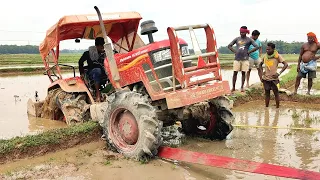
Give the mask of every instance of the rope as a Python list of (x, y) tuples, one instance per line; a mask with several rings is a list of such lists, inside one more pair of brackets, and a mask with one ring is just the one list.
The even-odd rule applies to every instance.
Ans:
[(297, 130), (301, 130), (316, 131), (320, 131), (320, 128), (306, 128), (300, 127), (302, 128), (298, 127), (288, 127), (272, 126), (264, 126), (250, 125), (246, 125), (234, 124), (236, 125), (231, 125), (235, 127), (250, 128), (258, 128), (273, 129), (284, 129)]

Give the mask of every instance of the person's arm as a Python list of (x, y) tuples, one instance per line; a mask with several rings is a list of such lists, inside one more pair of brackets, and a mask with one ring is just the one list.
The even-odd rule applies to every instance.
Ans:
[(259, 56), (261, 59), (262, 53), (262, 43), (260, 41), (259, 46), (260, 46), (259, 51)]
[(232, 47), (236, 42), (237, 38), (236, 38), (231, 42), (230, 43), (228, 46), (229, 49), (235, 54), (236, 54), (236, 50)]
[(280, 72), (279, 71), (279, 76), (287, 69), (288, 65), (289, 64), (285, 61), (282, 62), (283, 66)]
[(84, 66), (84, 61), (86, 61), (85, 52), (84, 52), (78, 62), (79, 69), (80, 75), (83, 79), (84, 73), (84, 69), (83, 64)]
[[(320, 56), (315, 56), (314, 60), (316, 60), (320, 59)], [(320, 48), (320, 43), (317, 44), (318, 49), (316, 50), (319, 50)]]
[(300, 54), (298, 59), (297, 72), (301, 71), (300, 70), (300, 64), (302, 60), (302, 56), (304, 52), (304, 45), (302, 45), (300, 49)]
[(288, 64), (283, 58), (280, 54), (279, 56), (279, 62), (283, 64), (283, 66), (280, 72), (278, 74), (277, 72), (277, 77), (278, 77), (287, 69), (288, 65)]
[[(262, 67), (264, 63), (264, 62), (263, 58), (259, 65), (258, 71), (260, 71), (260, 75), (262, 76), (263, 72), (263, 68)], [(261, 80), (262, 82), (262, 79)]]
[(248, 51), (248, 55), (249, 54), (259, 49), (259, 47), (256, 42), (252, 39), (250, 37), (251, 44), (256, 48), (250, 49), (252, 50)]

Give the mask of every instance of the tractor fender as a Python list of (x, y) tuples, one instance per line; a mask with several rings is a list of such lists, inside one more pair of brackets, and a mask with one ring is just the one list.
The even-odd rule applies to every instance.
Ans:
[(73, 78), (61, 79), (57, 80), (50, 85), (48, 89), (48, 91), (55, 89), (59, 87), (64, 91), (69, 93), (76, 92), (86, 92), (92, 104), (94, 103), (94, 100), (90, 92), (84, 82), (80, 77), (71, 77)]

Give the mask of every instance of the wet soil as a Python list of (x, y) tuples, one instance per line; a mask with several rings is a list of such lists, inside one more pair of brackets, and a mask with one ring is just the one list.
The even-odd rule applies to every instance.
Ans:
[[(50, 154), (30, 160), (24, 160), (18, 163), (13, 163), (0, 167), (0, 173), (4, 174), (0, 178), (7, 179), (15, 179), (19, 178), (26, 179), (113, 179), (117, 180), (124, 179), (140, 179), (144, 180), (151, 179), (194, 179), (189, 174), (187, 170), (181, 167), (175, 165), (158, 159), (150, 162), (147, 164), (139, 162), (128, 160), (118, 154), (113, 153), (105, 149), (105, 143), (101, 141), (100, 142), (92, 143), (62, 151), (57, 153)], [(11, 171), (14, 169), (19, 169), (19, 171)]]
[[(264, 107), (264, 101), (253, 101), (234, 108), (235, 119), (233, 124), (244, 125), (244, 127), (236, 127), (225, 141), (213, 141), (197, 138), (188, 138), (186, 142), (179, 148), (200, 152), (231, 157), (259, 162), (267, 163), (320, 172), (320, 131), (310, 131), (309, 128), (320, 128), (320, 108), (319, 104), (312, 105), (308, 104), (288, 102), (281, 102), (280, 110), (275, 108), (275, 103), (271, 101), (269, 109)], [(3, 165), (0, 166), (0, 173), (2, 173), (2, 178), (7, 179), (21, 177), (28, 179), (113, 179), (228, 179), (287, 179), (276, 177), (210, 167), (180, 162), (174, 163), (165, 161), (158, 159), (153, 160), (146, 164), (125, 159), (121, 155), (112, 153), (105, 148), (105, 143), (101, 141), (84, 145), (35, 158), (27, 159)], [(278, 129), (262, 128), (265, 127), (287, 127), (287, 129)], [(301, 127), (307, 129), (301, 130), (292, 130), (291, 127)], [(258, 128), (254, 128), (255, 125), (263, 127)]]
[[(95, 141), (99, 140), (102, 134), (100, 128), (96, 128), (91, 131), (86, 133), (72, 134), (68, 135), (63, 138), (55, 137), (55, 140), (58, 140), (58, 143), (52, 142), (41, 145), (40, 142), (36, 142), (36, 140), (34, 140), (34, 145), (26, 146), (20, 148), (22, 145), (22, 143), (18, 144), (15, 148), (4, 155), (0, 153), (0, 164), (3, 164), (12, 161), (14, 161), (25, 158), (40, 156), (50, 152), (53, 152), (68, 148), (73, 147), (77, 145), (84, 144)], [(48, 139), (53, 138), (48, 136), (49, 137), (42, 137), (43, 139), (47, 138)], [(38, 145), (35, 144), (38, 143)]]

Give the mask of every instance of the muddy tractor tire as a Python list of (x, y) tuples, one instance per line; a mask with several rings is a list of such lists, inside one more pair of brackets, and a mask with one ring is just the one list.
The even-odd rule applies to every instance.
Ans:
[(89, 120), (90, 116), (89, 110), (90, 106), (91, 105), (86, 102), (86, 94), (74, 93), (68, 93), (64, 91), (60, 88), (55, 88), (57, 89), (50, 90), (43, 104), (42, 109), (41, 117), (44, 118), (64, 121), (69, 125), (83, 122)]
[[(233, 129), (233, 127), (231, 124), (234, 119), (234, 116), (231, 110), (230, 111), (228, 100), (224, 97), (211, 100), (208, 102), (207, 107), (203, 106), (201, 111), (201, 115), (206, 116), (206, 121), (195, 116), (195, 117), (182, 121), (182, 128), (184, 132), (188, 135), (192, 135), (213, 140), (224, 140), (230, 134)], [(199, 127), (204, 127), (202, 128)]]
[(145, 160), (156, 155), (158, 149), (162, 142), (161, 135), (162, 122), (158, 120), (154, 107), (149, 103), (147, 98), (138, 93), (127, 90), (116, 92), (109, 96), (107, 100), (108, 104), (106, 107), (104, 120), (101, 125), (103, 127), (109, 148), (123, 154), (125, 157), (137, 160)]

